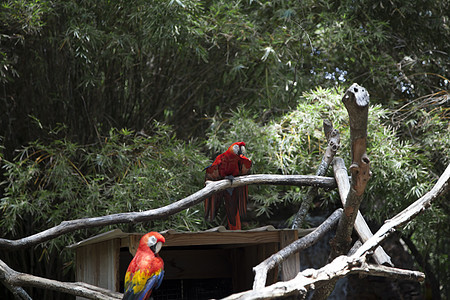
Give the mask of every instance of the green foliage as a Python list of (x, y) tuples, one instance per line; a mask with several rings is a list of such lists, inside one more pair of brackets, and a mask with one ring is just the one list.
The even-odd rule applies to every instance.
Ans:
[[(4, 191), (0, 204), (1, 215), (0, 226), (3, 237), (15, 237), (32, 234), (59, 224), (65, 220), (105, 215), (130, 211), (143, 211), (165, 206), (193, 193), (202, 187), (204, 175), (202, 169), (207, 159), (197, 150), (195, 142), (187, 144), (176, 139), (171, 128), (160, 124), (155, 124), (151, 136), (145, 136), (126, 130), (113, 130), (98, 144), (83, 146), (73, 143), (66, 139), (56, 140), (48, 144), (37, 141), (22, 149), (14, 161), (3, 161), (5, 181), (1, 185)], [(204, 227), (202, 208), (196, 206), (166, 219), (153, 221), (149, 223), (122, 226), (125, 230), (143, 232), (153, 230), (175, 229), (180, 230), (197, 230)], [(88, 237), (96, 232), (108, 230), (111, 228), (89, 230), (64, 236), (48, 243), (50, 254), (55, 246), (59, 250), (79, 239)]]
[[(326, 147), (326, 141), (322, 129), (322, 121), (324, 117), (330, 119), (341, 134), (341, 147), (339, 154), (349, 165), (350, 155), (348, 116), (341, 100), (344, 91), (340, 88), (332, 89), (318, 88), (301, 96), (297, 108), (266, 124), (260, 123), (259, 115), (243, 108), (239, 108), (227, 119), (217, 116), (213, 119), (208, 135), (208, 146), (218, 153), (234, 141), (242, 140), (247, 143), (248, 156), (253, 160), (253, 173), (310, 174), (314, 174)], [(372, 105), (369, 110), (368, 139), (368, 154), (371, 160), (371, 168), (373, 175), (368, 186), (363, 206), (365, 215), (380, 222), (400, 211), (419, 197), (430, 188), (430, 162), (418, 146), (400, 140), (395, 129), (387, 125), (389, 112), (378, 105)], [(273, 205), (298, 201), (302, 197), (294, 197), (292, 192), (286, 193), (285, 188), (279, 190), (279, 196), (274, 196), (274, 188), (251, 189), (251, 197), (258, 203), (258, 213), (268, 213)], [(444, 155), (447, 149), (445, 144), (435, 144), (434, 155)], [(331, 192), (325, 199), (329, 198), (333, 201), (337, 201), (337, 194)]]
[[(35, 138), (40, 133), (31, 129), (27, 115), (34, 115), (47, 127), (61, 122), (66, 125), (74, 141), (84, 144), (94, 142), (98, 133), (106, 135), (110, 127), (142, 129), (155, 119), (172, 125), (182, 138), (202, 135), (208, 125), (204, 120), (218, 112), (227, 112), (244, 103), (256, 109), (269, 109), (271, 114), (280, 116), (279, 112), (294, 106), (301, 92), (319, 86), (330, 87), (340, 83), (356, 81), (371, 91), (373, 102), (394, 102), (403, 97), (410, 99), (440, 89), (448, 89), (448, 82), (442, 76), (448, 73), (449, 40), (441, 37), (449, 36), (448, 16), (448, 1), (423, 0), (413, 4), (402, 1), (377, 2), (372, 0), (331, 2), (325, 1), (142, 1), (17, 1), (3, 3), (2, 18), (5, 35), (1, 45), (2, 99), (5, 103), (5, 117), (0, 120), (0, 127), (5, 133), (8, 155), (14, 149)], [(20, 36), (21, 43), (14, 40)]]
[(48, 5), (48, 1), (34, 0), (29, 1), (25, 0), (3, 1), (0, 5), (0, 26), (1, 30), (0, 37), (0, 83), (5, 83), (12, 80), (19, 75), (15, 67), (18, 60), (18, 56), (13, 49), (18, 45), (23, 45), (25, 40), (26, 36), (36, 35), (44, 27), (43, 15), (49, 11)]

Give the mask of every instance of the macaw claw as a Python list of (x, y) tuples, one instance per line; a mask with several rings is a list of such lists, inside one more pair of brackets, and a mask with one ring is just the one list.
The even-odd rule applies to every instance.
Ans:
[(230, 180), (230, 182), (232, 185), (235, 177), (232, 175), (228, 175), (223, 178)]

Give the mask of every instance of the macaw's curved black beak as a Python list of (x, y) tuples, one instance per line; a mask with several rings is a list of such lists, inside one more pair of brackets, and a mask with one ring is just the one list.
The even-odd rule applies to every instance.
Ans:
[(159, 242), (154, 245), (149, 248), (156, 254), (161, 250), (162, 246), (162, 242)]

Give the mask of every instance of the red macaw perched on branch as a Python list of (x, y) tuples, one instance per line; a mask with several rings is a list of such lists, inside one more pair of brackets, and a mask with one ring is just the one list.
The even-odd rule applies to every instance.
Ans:
[(157, 232), (149, 232), (142, 237), (139, 244), (136, 254), (128, 267), (125, 277), (125, 292), (123, 298), (128, 300), (135, 299), (144, 300), (149, 299), (153, 289), (159, 287), (162, 281), (164, 274), (164, 263), (161, 257), (157, 254), (160, 250), (165, 239), (162, 235)]
[[(205, 200), (205, 217), (212, 222), (222, 201), (224, 198), (229, 230), (236, 230), (241, 229), (240, 216), (245, 216), (247, 207), (248, 189), (247, 185), (242, 187), (230, 188), (224, 191), (215, 194)], [(206, 169), (205, 181), (210, 180), (214, 181), (226, 178), (230, 179), (232, 181), (234, 177), (248, 174), (252, 165), (251, 160), (244, 156), (245, 152), (245, 142), (236, 142), (229, 147), (227, 151), (217, 156), (214, 162), (209, 166)]]

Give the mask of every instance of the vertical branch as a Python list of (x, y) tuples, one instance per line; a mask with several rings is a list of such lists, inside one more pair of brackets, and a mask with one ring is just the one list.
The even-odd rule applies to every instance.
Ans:
[[(328, 145), (325, 152), (321, 162), (317, 170), (316, 175), (319, 176), (325, 176), (327, 170), (340, 146), (340, 136), (338, 131), (334, 129), (332, 124), (330, 120), (325, 119), (323, 122), (323, 126), (324, 132), (328, 142)], [(306, 195), (303, 200), (299, 209), (295, 217), (291, 228), (295, 229), (301, 226), (304, 220), (313, 200), (318, 194), (318, 187), (312, 186), (314, 187), (310, 187)]]
[(351, 181), (351, 185), (344, 207), (344, 212), (339, 222), (335, 238), (332, 241), (332, 251), (331, 256), (334, 258), (347, 252), (350, 246), (352, 233), (355, 221), (367, 182), (371, 176), (370, 167), (370, 161), (366, 153), (367, 135), (368, 110), (369, 106), (369, 95), (366, 89), (355, 83), (344, 93), (343, 101), (349, 115), (351, 146), (352, 165), (350, 165)]
[[(341, 201), (344, 207), (350, 188), (350, 184), (346, 168), (344, 162), (342, 158), (336, 157), (333, 161), (333, 167), (336, 180)], [(363, 243), (367, 241), (373, 235), (363, 217), (361, 213), (358, 210), (354, 226), (354, 227)], [(373, 257), (378, 264), (393, 266), (390, 258), (381, 246), (378, 246), (374, 252)]]
[[(344, 206), (344, 211), (339, 221), (335, 237), (330, 241), (331, 247), (331, 252), (329, 258), (330, 261), (339, 256), (345, 254), (350, 249), (351, 241), (351, 236), (359, 208), (367, 182), (370, 177), (370, 161), (366, 153), (367, 137), (368, 110), (369, 106), (369, 95), (366, 89), (355, 83), (345, 92), (342, 100), (347, 110), (349, 116), (352, 164), (349, 167), (352, 178), (349, 191)], [(313, 296), (314, 300), (323, 299), (327, 298), (334, 288), (337, 278), (330, 281), (320, 288), (316, 290)]]

